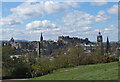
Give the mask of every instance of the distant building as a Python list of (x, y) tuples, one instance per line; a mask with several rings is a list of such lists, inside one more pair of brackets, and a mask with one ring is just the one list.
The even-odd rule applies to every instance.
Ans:
[(58, 42), (62, 42), (62, 43), (66, 44), (70, 43), (68, 44), (72, 43), (70, 44), (77, 43), (87, 43), (85, 44), (91, 43), (88, 39), (88, 38), (83, 39), (75, 37), (63, 36), (59, 36), (58, 38)]
[(99, 35), (97, 37), (97, 42), (98, 46), (102, 46), (103, 44), (102, 40), (103, 42), (102, 37), (102, 36), (100, 32), (99, 31)]
[(8, 43), (3, 43), (3, 46), (10, 46), (14, 48), (16, 52), (15, 56), (16, 55), (20, 55), (28, 53), (32, 55), (32, 54), (37, 55), (41, 54), (40, 53), (40, 42), (38, 41), (31, 41), (27, 42), (29, 41), (19, 42), (15, 42), (13, 36)]
[[(56, 42), (48, 40), (49, 41), (44, 40), (43, 37), (42, 32), (39, 40), (40, 41), (28, 41), (16, 42), (13, 37), (11, 38), (9, 42), (4, 42), (3, 41), (2, 46), (10, 46), (14, 48), (15, 48), (16, 52), (15, 56), (16, 55), (20, 55), (25, 54), (36, 55), (40, 56), (40, 55), (44, 56), (45, 55), (54, 55), (54, 53), (57, 49), (67, 47), (65, 46), (69, 46), (82, 47), (83, 48), (86, 54), (90, 54), (96, 50), (94, 49), (101, 48), (101, 54), (105, 54), (107, 53), (107, 54), (110, 53), (110, 45), (108, 37), (107, 36), (107, 41), (105, 45), (103, 42), (103, 41), (101, 33), (99, 31), (99, 35), (97, 37), (97, 43), (90, 42), (88, 38), (82, 39), (77, 37), (61, 36), (58, 37), (58, 41)], [(104, 50), (106, 50), (106, 52), (104, 53)]]
[(103, 41), (101, 33), (99, 31), (99, 35), (97, 37), (97, 46), (100, 50), (100, 54), (103, 55), (105, 54), (104, 51)]

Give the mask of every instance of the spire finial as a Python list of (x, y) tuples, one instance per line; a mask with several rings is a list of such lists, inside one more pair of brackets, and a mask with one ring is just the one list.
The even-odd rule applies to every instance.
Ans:
[(101, 35), (100, 31), (99, 30), (99, 35)]
[(99, 31), (99, 36), (101, 33), (100, 32), (100, 28)]
[(107, 41), (109, 42), (108, 35), (107, 37)]
[(40, 41), (43, 41), (42, 31), (41, 33), (41, 37)]
[(41, 31), (41, 35), (42, 37), (42, 33)]

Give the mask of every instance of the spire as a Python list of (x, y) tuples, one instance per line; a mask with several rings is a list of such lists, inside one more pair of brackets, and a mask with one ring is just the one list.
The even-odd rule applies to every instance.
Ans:
[(41, 34), (40, 41), (43, 41), (42, 31)]
[(109, 40), (107, 35), (107, 45), (109, 45)]
[(106, 48), (106, 53), (108, 54), (110, 52), (110, 48), (108, 36), (107, 37)]

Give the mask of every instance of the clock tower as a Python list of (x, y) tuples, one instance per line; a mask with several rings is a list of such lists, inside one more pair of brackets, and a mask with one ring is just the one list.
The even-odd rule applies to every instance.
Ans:
[(97, 37), (97, 44), (100, 46), (102, 46), (102, 36), (100, 32), (99, 31), (99, 35)]
[(102, 36), (100, 32), (99, 33), (98, 37), (97, 35), (97, 40), (98, 48), (100, 51), (99, 55), (100, 53), (100, 55), (104, 55), (104, 51), (103, 42), (102, 43), (103, 39), (102, 41)]

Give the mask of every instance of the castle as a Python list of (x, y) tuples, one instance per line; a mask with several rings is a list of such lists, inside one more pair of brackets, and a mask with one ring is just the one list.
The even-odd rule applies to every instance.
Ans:
[[(26, 54), (34, 55), (32, 54), (40, 56), (41, 53), (43, 55), (52, 54), (56, 49), (61, 48), (62, 48), (66, 45), (70, 45), (79, 46), (83, 47), (83, 48), (86, 52), (87, 53), (94, 52), (94, 51), (97, 47), (98, 46), (102, 46), (103, 44), (102, 36), (100, 32), (99, 31), (99, 35), (97, 37), (97, 44), (95, 43), (90, 42), (88, 39), (88, 38), (83, 39), (75, 37), (64, 36), (60, 36), (59, 35), (58, 40), (57, 42), (51, 41), (47, 41), (43, 39), (42, 33), (41, 32), (40, 41), (27, 41), (19, 42), (15, 42), (14, 38), (12, 37), (9, 42), (4, 42), (3, 41), (2, 46), (6, 46), (6, 45), (10, 46), (14, 48), (16, 52), (16, 55), (20, 55), (28, 53)], [(110, 51), (110, 47), (108, 37), (107, 38), (107, 44), (106, 53), (109, 53)]]

